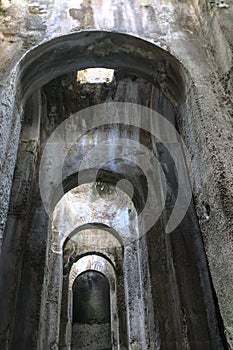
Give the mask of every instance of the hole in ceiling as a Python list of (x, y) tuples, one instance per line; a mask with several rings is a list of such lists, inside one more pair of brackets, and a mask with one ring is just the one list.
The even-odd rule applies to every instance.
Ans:
[(79, 70), (77, 73), (77, 82), (81, 83), (79, 84), (84, 84), (88, 83), (92, 84), (105, 83), (110, 83), (113, 81), (114, 75), (114, 71), (113, 69), (101, 68), (87, 68), (89, 69)]

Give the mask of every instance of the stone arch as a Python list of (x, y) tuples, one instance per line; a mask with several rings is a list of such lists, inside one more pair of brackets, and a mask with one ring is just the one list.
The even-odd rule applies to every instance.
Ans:
[[(137, 212), (142, 211), (143, 207), (142, 203), (148, 195), (146, 186), (144, 185), (146, 181), (145, 175), (142, 169), (134, 165), (135, 174), (131, 174), (130, 176), (126, 177), (126, 175), (121, 168), (120, 164), (116, 173), (109, 167), (98, 169), (98, 173), (96, 179), (97, 182), (108, 184), (116, 186), (120, 181), (125, 179), (131, 182), (134, 190), (134, 193), (131, 199)], [(66, 193), (78, 186), (89, 183), (93, 181), (93, 173), (96, 173), (96, 168), (84, 169), (78, 172), (74, 171), (70, 174), (64, 177), (62, 182), (57, 184), (54, 188), (53, 195), (49, 198), (51, 198), (51, 207), (53, 212), (56, 205), (63, 196)], [(128, 193), (128, 189), (120, 184), (118, 188), (130, 196), (132, 193)], [(143, 182), (143, 186), (137, 181), (136, 176), (140, 177), (142, 182)], [(132, 165), (130, 161), (128, 164), (124, 164), (124, 167), (128, 167), (129, 170)]]
[[(116, 249), (120, 252), (123, 259), (124, 244), (119, 233), (115, 231), (112, 227), (105, 225), (97, 223), (88, 224), (82, 225), (75, 229), (63, 243), (63, 259), (64, 267), (66, 266), (69, 272), (70, 265), (74, 263), (79, 259), (87, 255), (94, 254), (101, 256), (107, 260), (115, 267), (116, 263), (111, 254), (106, 252), (106, 248), (112, 248)], [(74, 246), (78, 247), (78, 251), (74, 248)], [(84, 242), (86, 243), (84, 249)]]
[[(111, 227), (107, 225), (102, 223), (94, 222), (95, 223), (90, 223), (81, 225), (76, 229), (75, 229), (72, 231), (67, 239), (70, 239), (79, 232), (81, 231), (88, 230), (104, 230), (108, 232), (116, 240), (120, 246), (124, 245), (123, 244), (123, 242), (119, 232), (118, 232)], [(65, 243), (66, 242), (62, 243), (65, 244)]]
[[(189, 76), (180, 63), (169, 53), (144, 40), (126, 34), (98, 31), (89, 31), (69, 34), (63, 37), (56, 38), (37, 47), (26, 54), (17, 67), (17, 81), (14, 87), (17, 91), (16, 98), (12, 100), (12, 106), (7, 106), (6, 111), (9, 118), (15, 113), (14, 123), (14, 129), (16, 140), (19, 136), (22, 109), (31, 94), (35, 92), (33, 97), (37, 103), (41, 98), (36, 92), (43, 85), (57, 76), (70, 70), (76, 70), (92, 66), (120, 68), (124, 71), (135, 72), (157, 86), (171, 103), (176, 111), (183, 116), (186, 109), (185, 102), (186, 86), (185, 79)], [(23, 264), (23, 257), (13, 254), (25, 238), (23, 234), (23, 229), (18, 223), (25, 220), (23, 213), (19, 220), (12, 217), (10, 211), (7, 223), (2, 255), (2, 274), (6, 273), (9, 269), (13, 269), (13, 283), (8, 281), (5, 285), (1, 284), (2, 298), (2, 304), (4, 302), (6, 293), (14, 293), (13, 302), (6, 303), (3, 307), (3, 315), (4, 321), (0, 333), (4, 334), (3, 349), (7, 342), (11, 342), (15, 347), (18, 343), (18, 334), (23, 334), (22, 329), (29, 329), (29, 324), (32, 318), (36, 330), (39, 324), (39, 311), (38, 304), (34, 310), (34, 296), (38, 298), (45, 283), (39, 272), (35, 274), (35, 261), (32, 269), (26, 270), (25, 266), (21, 276), (19, 273)], [(163, 251), (168, 251), (173, 255), (168, 257), (170, 270), (174, 269), (174, 260), (180, 267), (176, 275), (171, 275), (171, 285), (177, 277), (181, 281), (184, 276), (195, 276), (199, 287), (199, 299), (203, 301), (202, 306), (206, 307), (203, 317), (205, 331), (209, 327), (210, 331), (203, 334), (205, 341), (212, 345), (214, 349), (221, 345), (206, 261), (199, 235), (198, 223), (194, 220), (193, 224), (194, 232), (191, 236), (183, 234), (181, 238), (175, 231), (173, 238), (165, 239), (157, 236), (157, 232), (161, 232), (160, 222), (148, 235), (148, 240), (151, 244), (148, 254), (155, 257), (151, 263), (150, 270), (154, 290), (156, 290), (158, 272), (155, 268), (162, 253), (154, 244), (154, 238), (163, 240)], [(33, 242), (38, 241), (38, 232), (34, 232), (38, 222), (43, 222), (42, 229), (42, 239), (44, 246), (47, 241), (46, 231), (48, 223), (42, 207), (37, 203), (37, 218), (33, 217), (33, 223), (28, 234), (29, 240), (30, 256), (26, 258), (37, 261), (46, 260), (45, 248), (37, 253)], [(161, 317), (168, 312), (164, 302), (161, 310), (156, 309), (164, 296), (160, 290), (153, 301), (158, 324), (160, 324), (161, 338), (165, 341), (164, 321)], [(17, 143), (11, 146), (11, 168), (6, 166), (3, 170), (3, 174), (9, 172), (7, 185), (3, 192), (6, 199), (9, 192), (10, 176), (17, 149)], [(180, 283), (181, 295), (185, 304), (183, 319), (187, 320), (187, 314), (194, 312), (185, 298), (188, 287), (192, 282), (187, 278), (186, 290)], [(190, 265), (194, 266), (190, 273), (189, 265), (184, 265), (185, 274), (181, 267), (187, 258), (186, 254), (180, 257), (175, 241), (179, 241), (182, 250), (186, 251), (190, 247), (190, 255), (193, 259)], [(39, 339), (34, 340), (32, 334), (28, 334), (22, 345), (26, 348), (30, 344), (40, 343), (44, 335), (42, 331)], [(27, 310), (22, 310), (19, 304), (22, 296), (27, 299), (30, 310), (30, 317), (27, 317)], [(170, 341), (178, 334), (182, 334), (182, 330), (175, 327), (174, 320), (170, 322), (174, 329), (169, 336)], [(34, 143), (29, 151), (35, 156), (33, 162), (36, 158), (38, 143)], [(29, 280), (31, 284), (29, 288), (23, 287), (18, 294), (15, 284), (19, 287)], [(193, 335), (197, 334), (196, 329), (199, 325), (195, 322), (190, 327), (194, 327)], [(165, 284), (164, 276), (161, 276), (160, 284)], [(15, 323), (9, 326), (11, 317), (15, 319)], [(171, 296), (169, 300), (173, 298), (178, 299), (178, 293)], [(179, 314), (180, 310), (178, 304), (174, 312)], [(2, 201), (3, 209), (6, 213), (5, 201)], [(31, 210), (30, 205), (25, 209), (28, 214)], [(183, 227), (178, 227), (181, 232), (187, 224), (187, 220)], [(33, 180), (29, 185), (33, 193)], [(52, 343), (57, 344), (59, 339), (55, 338)], [(40, 311), (43, 316), (43, 304)], [(6, 258), (9, 251), (13, 253)], [(55, 322), (54, 327), (60, 328)], [(3, 261), (8, 261), (6, 266)]]
[[(130, 255), (124, 254), (127, 238), (132, 239), (136, 242), (136, 236), (131, 238), (127, 236), (133, 230), (137, 234), (137, 228), (130, 227), (120, 231), (120, 227), (113, 216), (109, 221), (107, 217), (103, 218), (99, 217), (104, 209), (96, 205), (92, 197), (92, 202), (88, 201), (84, 192), (85, 198), (84, 203), (79, 196), (78, 207), (74, 210), (69, 207), (69, 203), (74, 204), (74, 197), (70, 202), (62, 199), (69, 195), (68, 191), (60, 201), (55, 208), (55, 221), (52, 220), (52, 227), (51, 232), (52, 240), (49, 269), (50, 273), (49, 288), (49, 301), (54, 300), (53, 307), (47, 309), (47, 329), (55, 317), (61, 323), (59, 328), (51, 328), (48, 332), (48, 344), (52, 343), (55, 335), (60, 327), (60, 342), (62, 342), (62, 346), (69, 346), (71, 324), (69, 316), (70, 313), (67, 314), (67, 303), (70, 304), (70, 298), (69, 293), (67, 296), (68, 287), (67, 272), (72, 264), (75, 265), (75, 255), (80, 259), (86, 259), (93, 250), (95, 256), (98, 253), (107, 256), (103, 259), (112, 261), (112, 268), (117, 268), (117, 275), (115, 278), (115, 285), (114, 294), (114, 299), (118, 303), (113, 305), (114, 313), (111, 314), (117, 315), (117, 308), (121, 314), (118, 327), (118, 318), (111, 320), (115, 330), (112, 334), (112, 340), (113, 344), (121, 342), (122, 346), (126, 346), (127, 338), (126, 310), (128, 301), (125, 300), (128, 294), (128, 280), (127, 276), (131, 275), (131, 279), (139, 280), (139, 273), (136, 265), (131, 271), (130, 261), (131, 263)], [(67, 269), (63, 278), (53, 278), (58, 275), (64, 262), (62, 258), (62, 251), (66, 247), (65, 243), (73, 242), (76, 248), (72, 250), (73, 260), (67, 264)], [(129, 202), (128, 195), (119, 189), (117, 200), (111, 204), (115, 209), (114, 214), (117, 214), (117, 207), (127, 206)], [(92, 213), (91, 217), (85, 216), (85, 222), (79, 219), (83, 203), (89, 207)], [(92, 184), (87, 184), (74, 188), (76, 196), (78, 190), (82, 191), (83, 187), (89, 189)], [(65, 218), (66, 213), (71, 213), (75, 212), (75, 219), (74, 223), (70, 217)], [(130, 313), (128, 310), (128, 324), (131, 324)], [(134, 251), (134, 259), (138, 257), (138, 251)], [(122, 329), (120, 338), (116, 329)], [(64, 203), (65, 211), (58, 208)], [(88, 243), (88, 232), (91, 239), (90, 243)], [(64, 237), (58, 233), (64, 231)], [(64, 222), (68, 223), (64, 230)], [(87, 222), (92, 218), (93, 222)], [(83, 234), (81, 242), (79, 238)], [(139, 308), (135, 301), (135, 307)], [(95, 238), (99, 232), (100, 236)], [(107, 212), (105, 207), (104, 212)], [(127, 300), (130, 300), (129, 295)], [(82, 254), (86, 256), (81, 257)]]
[[(51, 233), (52, 237), (52, 250), (57, 251), (61, 251), (65, 241), (69, 237), (71, 237), (84, 228), (102, 227), (117, 239), (117, 241), (126, 244), (127, 240), (135, 240), (138, 236), (137, 227), (130, 227), (132, 218), (135, 224), (137, 220), (137, 214), (133, 204), (125, 192), (118, 190), (118, 197), (112, 202), (111, 200), (101, 207), (101, 203), (105, 201), (98, 197), (96, 202), (92, 202), (93, 198), (87, 200), (86, 195), (91, 189), (94, 183), (92, 184), (84, 184), (74, 188), (74, 189), (67, 192), (57, 204), (53, 212)], [(108, 210), (109, 206), (114, 206), (115, 210), (115, 215), (121, 215), (125, 214), (125, 209), (130, 202), (132, 211), (124, 223), (125, 231), (121, 226), (119, 220), (115, 220), (113, 215), (106, 215), (103, 218), (103, 211)], [(99, 204), (100, 208), (96, 205)]]
[[(52, 79), (66, 72), (90, 67), (90, 66), (109, 67), (119, 66), (126, 71), (130, 70), (138, 72), (159, 87), (179, 112), (182, 116), (185, 110), (183, 107), (185, 95), (185, 80), (190, 79), (188, 73), (179, 61), (172, 55), (163, 49), (148, 41), (135, 36), (124, 33), (94, 30), (88, 30), (69, 34), (54, 38), (33, 48), (24, 55), (18, 63), (13, 73), (12, 84), (6, 91), (10, 97), (9, 102), (5, 111), (3, 105), (3, 112), (14, 122), (14, 139), (19, 140), (21, 125), (21, 121), (23, 118), (23, 108), (31, 95)], [(7, 213), (7, 208), (4, 204), (9, 196), (9, 189), (11, 185), (11, 177), (7, 176), (7, 183), (2, 190), (4, 201), (1, 201), (2, 205), (3, 220), (1, 226), (3, 231)], [(12, 175), (18, 147), (17, 141), (11, 147), (12, 161), (9, 168), (3, 169), (2, 174)], [(106, 44), (108, 49), (104, 56), (99, 53)], [(40, 103), (40, 97), (35, 96), (36, 104)], [(4, 149), (2, 155), (4, 157)]]
[[(184, 69), (176, 58), (163, 49), (150, 42), (129, 34), (109, 31), (89, 31), (76, 32), (52, 39), (30, 50), (20, 61), (18, 66), (20, 87), (19, 98), (26, 97), (41, 86), (58, 76), (72, 70), (77, 70), (94, 67), (118, 68), (139, 72), (150, 80), (152, 79), (161, 87), (167, 85), (168, 89), (167, 94), (175, 106), (181, 102), (184, 95)], [(105, 53), (100, 52), (105, 48)], [(44, 72), (43, 77), (40, 71)]]
[[(86, 255), (75, 262), (72, 267), (70, 272), (69, 281), (69, 304), (71, 308), (69, 314), (70, 318), (70, 322), (68, 323), (67, 328), (69, 331), (69, 327), (72, 322), (71, 316), (72, 306), (72, 288), (75, 280), (82, 274), (88, 271), (96, 271), (102, 274), (106, 277), (109, 283), (110, 289), (110, 297), (111, 331), (112, 343), (117, 349), (119, 346), (119, 333), (118, 316), (117, 305), (116, 282), (116, 276), (114, 268), (112, 264), (107, 260), (103, 257), (99, 256), (95, 254), (89, 254), (91, 255)], [(86, 261), (86, 266), (84, 267), (83, 265)], [(94, 260), (89, 258), (96, 258)]]

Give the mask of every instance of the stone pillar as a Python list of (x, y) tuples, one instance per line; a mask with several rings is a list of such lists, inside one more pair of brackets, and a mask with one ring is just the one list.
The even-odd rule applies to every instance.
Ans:
[(129, 345), (129, 349), (139, 349), (146, 348), (145, 327), (144, 316), (144, 312), (141, 287), (140, 278), (140, 274), (138, 254), (138, 244), (137, 240), (125, 246), (124, 264), (125, 289), (126, 295), (126, 305), (128, 320), (128, 327)]
[(65, 350), (70, 349), (71, 345), (72, 320), (72, 290), (69, 289), (69, 276), (68, 274), (64, 276), (63, 277), (63, 282), (62, 299), (61, 303), (60, 324), (60, 330), (59, 349)]
[(61, 306), (62, 290), (63, 266), (63, 261), (62, 250), (55, 252), (51, 250), (50, 260), (49, 267), (49, 282), (48, 287), (47, 306), (46, 310), (47, 314), (46, 332), (46, 340), (45, 338), (46, 347), (45, 348), (49, 350), (57, 350), (59, 346), (59, 341), (60, 319)]

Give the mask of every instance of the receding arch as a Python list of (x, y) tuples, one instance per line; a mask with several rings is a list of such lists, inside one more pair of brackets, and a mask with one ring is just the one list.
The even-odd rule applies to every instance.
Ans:
[(169, 98), (173, 105), (177, 105), (183, 100), (184, 94), (184, 73), (183, 68), (178, 60), (169, 53), (150, 42), (129, 34), (106, 31), (97, 31), (92, 30), (86, 31), (76, 32), (52, 39), (30, 50), (19, 62), (19, 78), (20, 90), (18, 98), (23, 99), (27, 98), (31, 93), (58, 76), (74, 70), (79, 70), (92, 67), (115, 68), (123, 70), (127, 72), (138, 73), (161, 88), (167, 85), (168, 91), (164, 90), (164, 92)]
[[(140, 213), (143, 209), (143, 205), (148, 195), (148, 189), (146, 185), (146, 177), (142, 169), (141, 169), (130, 161), (129, 160), (127, 164), (124, 159), (124, 171), (121, 169), (121, 165), (119, 163), (117, 171), (113, 172), (110, 167), (105, 166), (105, 168), (99, 169), (96, 180), (98, 182), (107, 183), (113, 185), (115, 185), (122, 180), (129, 180), (133, 186), (134, 192), (133, 197), (131, 198), (137, 211)], [(75, 187), (83, 184), (92, 182), (92, 174), (96, 172), (96, 169), (84, 169), (79, 172), (75, 172), (64, 178), (61, 184), (58, 184), (54, 191), (54, 195), (51, 199), (52, 207), (54, 208), (63, 195)], [(127, 177), (125, 169), (131, 169), (133, 165), (135, 173)], [(127, 188), (119, 186), (119, 188), (127, 194)], [(141, 181), (143, 181), (139, 184), (136, 177), (140, 177)], [(120, 163), (120, 160), (117, 161)], [(141, 195), (143, 192), (143, 196)]]
[[(109, 233), (117, 238), (118, 242), (123, 245), (132, 240), (136, 240), (138, 237), (137, 220), (137, 212), (131, 200), (126, 193), (119, 189), (116, 198), (112, 200), (111, 196), (101, 197), (101, 195), (97, 194), (95, 189), (96, 183), (87, 183), (74, 188), (65, 194), (56, 206), (52, 216), (52, 228), (51, 232), (52, 236), (52, 250), (57, 251), (61, 251), (65, 241), (67, 238), (75, 234), (80, 227), (85, 227), (92, 228), (93, 225), (106, 228), (108, 227)], [(122, 216), (124, 216), (124, 220), (122, 221), (117, 218)], [(114, 216), (111, 212), (115, 208)], [(95, 196), (91, 195), (94, 190)], [(109, 211), (111, 207), (111, 211), (109, 214)]]
[(73, 239), (71, 238), (80, 232), (86, 230), (102, 230), (107, 232), (113, 237), (114, 237), (121, 247), (123, 244), (123, 240), (122, 242), (121, 234), (118, 232), (112, 227), (108, 225), (102, 223), (96, 222), (92, 222), (94, 223), (89, 223), (81, 225), (73, 230), (70, 234), (66, 239), (63, 244), (64, 246), (68, 240)]
[(86, 271), (97, 271), (101, 273), (107, 277), (112, 288), (114, 288), (115, 278), (116, 280), (114, 266), (109, 261), (109, 260), (103, 257), (96, 254), (90, 254), (90, 253), (80, 258), (73, 265), (70, 272), (70, 279), (69, 288), (71, 289), (75, 279), (80, 275)]
[[(144, 38), (140, 38), (136, 36), (122, 32), (114, 32), (102, 30), (87, 30), (60, 36), (44, 42), (25, 53), (18, 63), (13, 73), (12, 82), (12, 86), (5, 88), (10, 97), (9, 102), (9, 106), (3, 106), (3, 113), (5, 113), (7, 119), (15, 121), (16, 127), (14, 139), (18, 139), (20, 134), (20, 126), (23, 114), (23, 108), (31, 95), (51, 80), (61, 75), (71, 71), (90, 67), (118, 67), (128, 72), (136, 72), (158, 86), (162, 92), (171, 102), (175, 106), (181, 107), (185, 102), (185, 87), (187, 82), (190, 78), (188, 73), (179, 61), (170, 53), (152, 43)], [(9, 198), (10, 194), (7, 192), (2, 203), (3, 211), (3, 227), (6, 220), (7, 210), (5, 197)], [(12, 149), (12, 162), (15, 162), (18, 146), (17, 142)], [(8, 184), (3, 190), (4, 194), (10, 186), (11, 178), (9, 175)], [(185, 114), (185, 108), (180, 108), (181, 113)], [(10, 171), (3, 168), (3, 174)], [(10, 174), (13, 175), (13, 167)]]
[(124, 243), (120, 234), (110, 227), (99, 223), (95, 224), (91, 224), (83, 225), (75, 229), (65, 241), (63, 244), (63, 256), (64, 272), (66, 275), (71, 267), (71, 265), (78, 261), (81, 258), (90, 255), (90, 254), (97, 255), (109, 261), (115, 269), (116, 263), (114, 253), (118, 252), (117, 253), (119, 259), (123, 262), (124, 254)]
[(90, 254), (90, 253), (82, 257), (81, 257), (72, 265), (69, 276), (69, 286), (68, 309), (70, 310), (68, 313), (68, 324), (67, 326), (68, 330), (72, 330), (72, 323), (73, 307), (72, 303), (73, 297), (73, 287), (75, 282), (79, 277), (87, 272), (92, 271), (97, 272), (101, 274), (107, 278), (109, 284), (110, 290), (110, 311), (111, 327), (111, 340), (112, 344), (118, 346), (119, 342), (119, 329), (117, 297), (117, 286), (116, 275), (115, 270), (113, 264), (109, 260), (102, 256), (95, 254)]
[(93, 251), (92, 250), (88, 251), (83, 253), (84, 254), (79, 254), (76, 259), (75, 258), (73, 264), (75, 264), (79, 260), (85, 257), (92, 255), (94, 255), (104, 259), (110, 263), (112, 266), (114, 270), (115, 268), (115, 262), (113, 261), (112, 260), (108, 255), (98, 251), (98, 250)]

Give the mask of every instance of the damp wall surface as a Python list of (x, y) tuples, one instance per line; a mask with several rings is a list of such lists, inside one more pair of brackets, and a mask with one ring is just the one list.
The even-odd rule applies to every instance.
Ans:
[[(193, 193), (213, 283), (229, 343), (232, 344), (233, 327), (232, 322), (233, 293), (232, 288), (232, 175), (231, 170), (232, 158), (231, 113), (232, 79), (232, 24), (231, 17), (233, 4), (231, 0), (227, 1), (229, 7), (220, 9), (216, 4), (211, 8), (207, 1), (192, 2), (154, 1), (142, 1), (106, 1), (85, 1), (76, 3), (52, 1), (48, 3), (39, 0), (37, 3), (13, 1), (11, 6), (1, 5), (1, 20), (0, 30), (1, 44), (0, 63), (1, 85), (1, 123), (0, 127), (1, 157), (1, 193), (1, 227), (4, 227), (7, 211), (21, 123), (21, 109), (19, 101), (13, 100), (18, 92), (15, 84), (16, 78), (23, 66), (15, 66), (20, 58), (34, 46), (54, 37), (74, 31), (97, 29), (129, 33), (148, 40), (170, 52), (180, 61), (186, 73), (184, 78), (186, 96), (185, 106), (187, 118), (183, 118), (181, 113), (178, 121), (180, 130), (188, 147), (192, 160), (191, 168), (193, 173), (194, 183)], [(39, 219), (40, 213), (35, 220), (35, 226)], [(33, 86), (33, 76), (29, 83)]]

